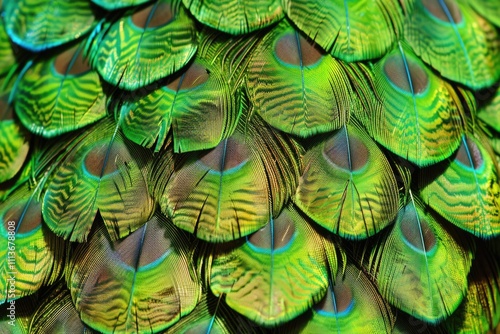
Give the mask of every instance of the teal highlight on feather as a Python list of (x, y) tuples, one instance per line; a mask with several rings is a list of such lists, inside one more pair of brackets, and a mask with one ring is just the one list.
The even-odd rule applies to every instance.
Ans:
[(153, 0), (90, 0), (90, 1), (103, 8), (107, 10), (116, 10), (128, 7), (137, 6), (144, 4), (148, 2), (151, 2)]
[[(69, 277), (67, 281), (70, 288), (72, 297), (83, 321), (93, 328), (102, 332), (125, 331), (134, 328), (141, 332), (146, 331), (159, 332), (171, 326), (194, 309), (199, 299), (200, 284), (187, 254), (193, 250), (186, 235), (170, 223), (164, 216), (155, 214), (151, 219), (125, 238), (118, 241), (110, 241), (102, 225), (91, 234), (88, 247), (77, 247), (68, 271)], [(96, 297), (108, 302), (97, 304), (92, 302)], [(158, 275), (162, 277), (161, 281), (157, 279)]]
[(398, 43), (393, 50), (373, 66), (373, 74), (376, 79), (375, 86), (376, 93), (381, 103), (367, 112), (356, 114), (373, 138), (387, 149), (421, 167), (431, 165), (447, 158), (458, 148), (464, 128), (465, 113), (471, 106), (462, 104), (461, 90), (452, 87), (426, 67), (405, 43)]
[(500, 71), (495, 65), (495, 61), (500, 55), (500, 43), (497, 30), (491, 23), (481, 17), (472, 9), (467, 1), (443, 0), (416, 1), (415, 9), (408, 22), (405, 26), (405, 37), (418, 55), (428, 64), (445, 77), (476, 90), (490, 86), (500, 78)]
[(449, 163), (433, 171), (423, 171), (419, 179), (420, 195), (425, 202), (442, 216), (457, 226), (481, 238), (490, 238), (500, 234), (500, 203), (498, 199), (500, 188), (498, 178), (498, 168), (493, 154), (483, 135), (478, 132), (472, 134), (464, 135), (461, 140), (461, 145)]
[(287, 24), (282, 23), (267, 34), (261, 42), (250, 60), (246, 84), (250, 101), (258, 114), (268, 123), (281, 131), (302, 137), (309, 137), (318, 133), (322, 133), (338, 129), (348, 121), (350, 113), (359, 106), (357, 98), (348, 71), (341, 62), (334, 59), (317, 48), (313, 43)]
[(121, 18), (117, 21), (105, 21), (92, 37), (93, 41), (89, 45), (89, 58), (92, 65), (106, 81), (123, 89), (134, 90), (144, 87), (175, 73), (187, 65), (194, 56), (197, 49), (197, 41), (194, 23), (179, 0), (158, 0), (148, 6), (134, 11), (128, 11), (126, 16)]
[(154, 151), (159, 151), (165, 144), (168, 132), (172, 129), (174, 152), (185, 152), (213, 148), (223, 140), (232, 134), (244, 109), (240, 99), (240, 92), (233, 90), (225, 73), (221, 69), (205, 60), (196, 59), (194, 63), (177, 75), (171, 78), (166, 85), (144, 96), (140, 95), (132, 99), (126, 99), (120, 109), (115, 112), (115, 116), (126, 136), (133, 141), (145, 147), (154, 147)]
[(414, 0), (397, 1), (393, 0), (387, 1), (360, 1), (330, 0), (326, 1), (286, 0), (282, 4), (287, 16), (301, 31), (334, 57), (350, 62), (379, 58), (387, 52), (398, 36), (402, 35), (405, 16), (411, 12)]
[(72, 1), (56, 0), (20, 0), (18, 1), (8, 1), (4, 2), (5, 14), (5, 25), (7, 33), (14, 42), (31, 51), (38, 52), (64, 44), (74, 40), (84, 35), (93, 27), (94, 21), (94, 15), (88, 0), (76, 0)]
[(28, 62), (18, 79), (13, 96), (17, 115), (25, 127), (35, 134), (50, 138), (68, 132), (75, 130), (96, 122), (106, 116), (105, 103), (106, 98), (98, 74), (91, 69), (82, 53), (83, 44), (66, 49), (55, 56), (47, 59), (42, 58), (32, 62)]
[(446, 318), (458, 308), (464, 297), (467, 286), (467, 275), (471, 267), (473, 252), (471, 239), (459, 233), (451, 227), (447, 226), (445, 221), (425, 210), (421, 201), (410, 193), (410, 200), (400, 211), (392, 230), (384, 232), (371, 251), (369, 267), (375, 277), (380, 293), (393, 305), (418, 319), (432, 323), (437, 323)]

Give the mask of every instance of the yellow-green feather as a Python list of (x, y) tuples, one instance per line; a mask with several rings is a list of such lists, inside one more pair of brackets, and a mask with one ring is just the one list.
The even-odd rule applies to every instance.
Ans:
[[(270, 222), (259, 231), (247, 237), (246, 242), (240, 243), (234, 248), (224, 244), (216, 250), (210, 276), (210, 286), (213, 293), (217, 296), (226, 294), (225, 300), (228, 305), (251, 320), (266, 326), (276, 325), (290, 320), (305, 311), (315, 303), (325, 294), (328, 283), (328, 270), (321, 236), (309, 226), (309, 222), (302, 217), (294, 210), (284, 209), (277, 218), (271, 217)], [(331, 268), (335, 273), (337, 264), (335, 260)]]
[(462, 137), (460, 149), (452, 156), (451, 161), (436, 167), (433, 171), (424, 170), (420, 179), (420, 195), (424, 202), (448, 220), (457, 226), (479, 237), (487, 238), (500, 235), (500, 187), (498, 177), (498, 169), (491, 151), (483, 136), (478, 133)]
[(82, 55), (81, 47), (73, 47), (49, 59), (42, 59), (28, 64), (17, 84), (14, 99), (16, 113), (25, 127), (35, 134), (47, 137), (53, 137), (80, 128), (104, 118), (106, 114), (105, 103), (105, 95), (97, 72), (89, 67)]
[(104, 333), (121, 332), (135, 332), (146, 333), (157, 332), (170, 326), (192, 311), (198, 302), (200, 290), (200, 283), (195, 275), (189, 255), (192, 246), (185, 234), (174, 226), (163, 215), (156, 215), (137, 230), (119, 241), (110, 241), (105, 229), (99, 228), (91, 236), (88, 244), (81, 244), (76, 250), (67, 269), (66, 277), (73, 301), (83, 321), (94, 329)]
[(60, 0), (17, 0), (15, 1), (5, 1), (5, 24), (6, 30), (10, 38), (16, 43), (27, 49), (34, 51), (40, 51), (72, 41), (87, 33), (93, 26), (95, 18), (88, 0), (74, 0), (70, 1)]
[(468, 284), (467, 277), (472, 262), (473, 252), (470, 239), (462, 236), (441, 220), (437, 220), (432, 214), (425, 211), (421, 202), (412, 196), (409, 203), (401, 209), (394, 225), (390, 231), (386, 231), (371, 252), (370, 259), (370, 269), (376, 280), (380, 293), (393, 305), (418, 319), (433, 323), (437, 323), (450, 315), (457, 309), (465, 295)]
[(132, 12), (115, 22), (110, 21), (102, 22), (89, 47), (89, 59), (104, 80), (123, 89), (134, 90), (148, 85), (177, 71), (187, 64), (195, 54), (197, 48), (196, 33), (194, 23), (183, 6), (179, 4), (179, 0), (158, 0), (149, 6)]
[(500, 56), (500, 37), (496, 28), (490, 23), (472, 10), (469, 5), (462, 1), (448, 0), (420, 0), (416, 2), (414, 11), (409, 22), (405, 27), (405, 37), (418, 55), (428, 64), (447, 78), (475, 89), (485, 88), (496, 82), (500, 76), (500, 68), (497, 63)]
[(395, 40), (402, 35), (405, 17), (412, 9), (414, 0), (368, 0), (356, 1), (334, 0), (283, 0), (283, 7), (288, 17), (297, 27), (329, 53), (335, 57), (348, 62), (379, 58), (390, 49)]
[(366, 133), (355, 124), (342, 128), (307, 152), (304, 158), (304, 170), (299, 182), (295, 198), (297, 205), (309, 216), (326, 229), (346, 238), (361, 239), (374, 235), (392, 222), (398, 212), (399, 192), (395, 175), (383, 153)]
[(195, 0), (182, 0), (184, 5), (188, 8), (194, 17), (199, 21), (208, 26), (227, 33), (235, 35), (248, 33), (260, 29), (264, 28), (282, 19), (284, 15), (280, 0), (248, 0), (244, 1), (234, 0), (215, 0), (211, 1)]

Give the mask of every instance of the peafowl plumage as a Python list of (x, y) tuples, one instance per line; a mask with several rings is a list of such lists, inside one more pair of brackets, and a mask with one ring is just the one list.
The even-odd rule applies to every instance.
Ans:
[(486, 333), (500, 333), (500, 0), (3, 0), (0, 44), (0, 333)]

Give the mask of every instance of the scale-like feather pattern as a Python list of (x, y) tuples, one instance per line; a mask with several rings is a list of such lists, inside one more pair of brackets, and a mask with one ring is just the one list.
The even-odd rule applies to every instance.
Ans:
[(483, 18), (477, 14), (465, 3), (452, 0), (421, 0), (416, 2), (415, 8), (409, 24), (405, 25), (405, 37), (422, 60), (438, 71), (445, 77), (475, 89), (483, 88), (491, 85), (500, 78), (500, 68), (497, 63), (500, 56), (500, 37), (496, 28)]
[(248, 74), (246, 85), (251, 103), (264, 120), (273, 126), (285, 132), (304, 137), (308, 137), (317, 133), (331, 131), (339, 128), (346, 123), (351, 110), (357, 107), (355, 95), (344, 65), (315, 47), (313, 43), (305, 38), (287, 24), (283, 23), (266, 35), (255, 51), (249, 65)]
[(81, 47), (73, 47), (52, 58), (29, 63), (27, 68), (17, 84), (14, 99), (16, 114), (27, 129), (36, 134), (46, 137), (53, 137), (82, 127), (95, 122), (105, 117), (106, 113), (105, 106), (105, 97), (98, 74), (90, 68), (82, 53)]
[(243, 34), (266, 27), (282, 19), (284, 15), (280, 0), (248, 0), (244, 1), (234, 0), (216, 0), (212, 1), (194, 0), (182, 0), (184, 4), (199, 21), (208, 26), (227, 33), (236, 35)]
[(0, 207), (0, 241), (2, 245), (0, 252), (0, 304), (7, 303), (11, 300), (32, 294), (42, 286), (54, 283), (62, 271), (66, 244), (43, 225), (41, 211), (41, 204), (37, 197), (37, 188), (31, 191), (26, 183), (9, 196), (7, 200), (3, 201)]
[(448, 220), (459, 227), (479, 237), (487, 238), (500, 235), (500, 187), (498, 179), (498, 168), (490, 150), (483, 137), (478, 134), (470, 134), (462, 138), (461, 145), (450, 162), (440, 168), (435, 167), (432, 171), (424, 170), (420, 179), (420, 196), (427, 204)]
[[(225, 301), (230, 307), (257, 323), (269, 326), (279, 324), (290, 320), (305, 311), (315, 303), (319, 301), (326, 291), (328, 284), (328, 267), (326, 260), (324, 246), (328, 245), (322, 242), (322, 237), (310, 226), (309, 222), (292, 209), (284, 209), (277, 218), (272, 217), (267, 225), (257, 232), (247, 237), (245, 243), (240, 243), (234, 248), (223, 245), (216, 249), (215, 258), (211, 269), (210, 286), (213, 293), (217, 296), (222, 294), (226, 295)], [(331, 268), (335, 273), (337, 264), (335, 260)]]
[(222, 141), (217, 147), (210, 151), (194, 152), (184, 158), (170, 177), (160, 203), (162, 210), (170, 216), (176, 225), (194, 234), (201, 239), (209, 241), (225, 241), (237, 239), (256, 231), (268, 223), (272, 217), (278, 214), (295, 189), (299, 171), (299, 159), (300, 149), (294, 141), (270, 128), (261, 121), (251, 123), (244, 129), (240, 129), (232, 136)]
[(343, 272), (338, 273), (336, 280), (332, 281), (323, 299), (313, 307), (311, 311), (276, 332), (280, 333), (391, 333), (394, 325), (395, 318), (388, 303), (384, 300), (366, 274), (352, 265), (348, 265)]
[(89, 58), (91, 63), (106, 81), (123, 89), (134, 90), (148, 85), (177, 71), (187, 64), (195, 54), (197, 48), (196, 33), (194, 23), (183, 6), (179, 5), (179, 0), (158, 0), (152, 4), (114, 22), (106, 22), (101, 24), (90, 45)]
[(76, 248), (66, 276), (73, 301), (83, 321), (96, 330), (107, 333), (118, 332), (155, 333), (171, 325), (194, 309), (199, 298), (200, 286), (189, 259), (190, 244), (185, 234), (174, 226), (161, 215), (155, 215), (148, 222), (125, 238), (117, 241), (110, 241), (105, 229), (101, 228), (93, 232), (88, 244), (81, 244)]
[(17, 0), (15, 1), (5, 1), (5, 24), (6, 30), (9, 36), (14, 42), (27, 49), (34, 51), (40, 51), (72, 41), (87, 33), (92, 28), (94, 21), (94, 17), (89, 0), (74, 0), (70, 1), (62, 0)]
[(446, 228), (434, 216), (423, 209), (422, 203), (412, 196), (410, 202), (400, 210), (393, 228), (385, 233), (371, 252), (370, 262), (371, 271), (375, 277), (381, 294), (393, 305), (417, 318), (432, 323), (436, 323), (450, 315), (457, 309), (466, 293), (467, 285), (467, 275), (470, 269), (473, 255), (471, 248), (471, 241), (465, 240), (450, 226)]
[(241, 112), (240, 96), (229, 86), (227, 76), (218, 68), (209, 64), (205, 61), (197, 60), (185, 71), (180, 73), (166, 85), (143, 97), (139, 97), (131, 101), (126, 101), (121, 107), (119, 115), (117, 115), (124, 133), (129, 139), (145, 147), (154, 147), (154, 151), (159, 151), (164, 144), (171, 126), (173, 136), (174, 152), (183, 152), (213, 148), (222, 140), (230, 136), (237, 125)]
[(414, 0), (368, 0), (356, 1), (334, 0), (283, 0), (283, 7), (288, 17), (297, 27), (329, 53), (335, 57), (348, 62), (378, 58), (388, 51), (396, 38), (402, 34), (405, 17), (412, 9)]
[(398, 212), (399, 192), (395, 176), (385, 156), (369, 136), (357, 126), (353, 125), (344, 127), (328, 138), (307, 152), (304, 158), (304, 172), (300, 178), (295, 198), (297, 205), (310, 217), (323, 227), (343, 237), (358, 239), (366, 238), (375, 234), (392, 222)]
[(73, 241), (85, 241), (98, 210), (106, 225), (108, 232), (113, 239), (124, 237), (144, 223), (151, 215), (153, 208), (153, 202), (148, 192), (144, 168), (149, 164), (150, 154), (134, 144), (126, 141), (121, 137), (114, 125), (109, 120), (94, 127), (86, 130), (75, 140), (76, 144), (65, 154), (64, 159), (55, 166), (51, 174), (49, 183), (43, 199), (43, 215), (46, 223), (55, 233)]
[(414, 55), (408, 47), (399, 43), (395, 48), (375, 65), (373, 74), (376, 79), (376, 90), (382, 101), (382, 108), (374, 108), (363, 114), (358, 113), (360, 119), (374, 139), (389, 150), (419, 166), (431, 165), (447, 158), (459, 147), (461, 136), (464, 130), (463, 120), (465, 112), (461, 97), (462, 92), (457, 90), (434, 74)]

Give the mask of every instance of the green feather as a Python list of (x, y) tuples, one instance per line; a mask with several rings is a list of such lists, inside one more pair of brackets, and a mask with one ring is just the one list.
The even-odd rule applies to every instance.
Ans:
[(174, 145), (174, 152), (183, 152), (213, 148), (222, 140), (231, 135), (235, 128), (241, 113), (240, 96), (234, 92), (235, 88), (228, 85), (227, 75), (220, 69), (202, 60), (196, 60), (189, 68), (178, 74), (166, 85), (143, 97), (135, 98), (134, 100), (125, 102), (116, 118), (121, 117), (120, 124), (125, 135), (131, 140), (145, 147), (153, 147), (156, 152), (163, 146), (171, 126)]
[[(223, 245), (216, 249), (210, 277), (210, 286), (213, 293), (217, 296), (224, 294), (226, 303), (235, 310), (261, 325), (272, 326), (288, 321), (305, 311), (316, 302), (325, 294), (328, 284), (328, 275), (324, 245), (321, 237), (295, 210), (285, 209), (278, 217), (270, 219), (269, 223), (262, 229), (246, 238), (246, 242), (240, 243), (234, 248)], [(332, 271), (336, 272), (337, 261), (330, 263)]]
[(324, 298), (303, 316), (283, 327), (278, 333), (391, 333), (394, 325), (395, 317), (386, 301), (380, 295), (375, 287), (366, 274), (352, 265), (348, 265), (343, 273), (339, 273), (328, 289)]
[(181, 228), (195, 234), (198, 238), (209, 241), (227, 241), (236, 239), (254, 232), (268, 223), (272, 216), (276, 216), (290, 197), (297, 181), (299, 165), (299, 148), (293, 140), (265, 126), (264, 122), (257, 121), (245, 124), (246, 128), (241, 128), (230, 137), (224, 140), (215, 148), (209, 151), (194, 152), (181, 158), (176, 164), (177, 168), (171, 176), (160, 200), (162, 211), (170, 216), (175, 224)]
[(48, 333), (61, 334), (68, 333), (95, 334), (97, 333), (85, 325), (81, 320), (72, 302), (70, 292), (64, 283), (62, 281), (54, 285), (49, 291), (44, 294), (42, 303), (37, 307), (31, 319), (29, 329), (29, 333)]
[(500, 27), (500, 8), (499, 4), (497, 0), (466, 0), (466, 2), (472, 7), (483, 17), (498, 27)]
[(479, 237), (487, 238), (500, 235), (500, 187), (498, 179), (498, 168), (489, 147), (482, 136), (476, 134), (464, 136), (461, 142), (461, 146), (448, 164), (432, 170), (424, 170), (420, 179), (420, 196), (428, 205), (448, 220), (459, 227)]
[(104, 228), (99, 228), (92, 234), (88, 243), (79, 245), (67, 269), (66, 277), (72, 298), (83, 322), (101, 332), (133, 332), (144, 333), (157, 332), (168, 327), (193, 310), (199, 298), (200, 284), (189, 260), (190, 243), (185, 234), (174, 226), (161, 215), (155, 215), (148, 222), (125, 238), (114, 242), (110, 240)]
[(197, 49), (196, 32), (193, 20), (189, 16), (184, 8), (179, 4), (179, 0), (158, 0), (149, 6), (130, 13), (115, 22), (102, 22), (89, 47), (89, 57), (92, 65), (106, 81), (123, 89), (134, 90), (148, 85), (160, 79), (167, 77), (180, 69), (188, 63), (194, 55)]
[(151, 0), (89, 0), (93, 3), (107, 10), (115, 10), (128, 7), (137, 6), (149, 2), (151, 2)]
[(16, 66), (16, 59), (14, 54), (13, 47), (10, 41), (6, 31), (5, 27), (2, 23), (0, 26), (0, 76), (2, 76), (9, 72), (13, 66)]
[(231, 334), (235, 333), (242, 334), (247, 334), (264, 333), (264, 331), (258, 329), (258, 325), (234, 311), (225, 304), (222, 297), (216, 298), (209, 291), (205, 291), (202, 299), (191, 313), (169, 328), (164, 334), (196, 334), (200, 333), (213, 334)]
[(194, 17), (199, 21), (208, 26), (227, 33), (235, 35), (248, 33), (268, 26), (282, 19), (284, 15), (280, 0), (247, 0), (243, 1), (235, 0), (215, 0), (211, 1), (195, 0), (182, 0), (184, 5), (189, 9)]
[(366, 0), (356, 1), (334, 0), (283, 0), (283, 7), (290, 20), (303, 32), (333, 56), (348, 62), (378, 58), (390, 49), (397, 37), (402, 35), (404, 18), (412, 9), (414, 0)]
[(465, 3), (452, 0), (421, 0), (416, 2), (416, 6), (410, 21), (405, 27), (405, 37), (423, 61), (430, 65), (448, 79), (461, 83), (474, 89), (484, 88), (490, 86), (500, 78), (500, 68), (497, 61), (500, 57), (500, 37), (495, 27), (476, 13)]
[(400, 43), (396, 48), (375, 64), (373, 74), (376, 79), (376, 90), (382, 102), (382, 108), (374, 108), (365, 113), (356, 114), (374, 139), (389, 150), (419, 166), (427, 166), (445, 159), (451, 155), (460, 144), (460, 139), (464, 130), (463, 122), (465, 112), (460, 95), (462, 91), (457, 90), (434, 74), (414, 55), (408, 47)]
[(151, 214), (153, 207), (153, 202), (148, 192), (144, 168), (150, 163), (150, 155), (141, 148), (132, 143), (124, 141), (112, 122), (108, 120), (84, 131), (76, 138), (72, 147), (68, 148), (60, 161), (53, 166), (43, 201), (43, 217), (48, 226), (57, 234), (73, 241), (85, 241), (98, 210), (104, 221), (111, 238), (115, 239), (126, 236), (145, 222)]
[(30, 189), (28, 185), (24, 183), (0, 205), (0, 242), (3, 246), (0, 250), (0, 304), (7, 303), (11, 300), (35, 293), (41, 286), (54, 283), (57, 278), (62, 272), (66, 244), (42, 224), (41, 204), (38, 198), (40, 188)]
[(369, 136), (357, 126), (353, 124), (337, 131), (334, 135), (323, 141), (307, 152), (304, 158), (304, 171), (300, 179), (295, 198), (297, 205), (309, 216), (322, 226), (331, 231), (347, 238), (362, 239), (375, 234), (389, 224), (396, 216), (398, 209), (398, 188), (395, 176), (385, 156)]
[(494, 331), (496, 324), (500, 323), (500, 267), (498, 257), (493, 256), (487, 249), (481, 248), (478, 251), (469, 276), (469, 282), (468, 291), (464, 301), (460, 307), (450, 318), (446, 320), (445, 325), (450, 333), (464, 334), (469, 333), (486, 333), (489, 331)]
[(370, 263), (372, 273), (375, 277), (380, 292), (391, 304), (411, 315), (426, 322), (435, 323), (445, 318), (455, 311), (460, 304), (465, 294), (467, 287), (467, 275), (470, 269), (473, 254), (466, 239), (449, 226), (445, 226), (432, 215), (424, 210), (423, 204), (411, 195), (411, 201), (404, 207), (400, 211), (392, 229), (383, 234), (371, 252)]
[[(37, 298), (33, 296), (28, 296), (21, 299), (15, 301), (14, 305), (3, 305), (0, 309), (0, 333), (17, 334), (30, 334), (29, 327), (32, 315), (36, 307), (37, 302)], [(11, 307), (11, 310), (7, 309)]]
[(308, 137), (317, 133), (327, 132), (339, 128), (347, 122), (351, 110), (355, 109), (358, 105), (347, 71), (344, 65), (316, 48), (312, 42), (304, 38), (300, 34), (287, 24), (282, 24), (265, 36), (254, 52), (249, 66), (246, 85), (251, 103), (263, 119), (277, 129), (302, 137)]
[(27, 129), (36, 134), (46, 137), (54, 137), (63, 133), (77, 129), (102, 119), (106, 115), (105, 104), (105, 97), (98, 74), (90, 68), (82, 53), (81, 47), (75, 46), (54, 57), (34, 62), (29, 62), (17, 84), (14, 98), (16, 114)]
[(7, 97), (5, 96), (0, 97), (0, 182), (4, 182), (13, 178), (22, 168), (28, 154), (30, 143), (29, 143), (31, 136), (14, 117), (12, 107), (7, 102)]
[(5, 25), (7, 33), (14, 42), (29, 50), (37, 52), (63, 44), (74, 40), (85, 34), (92, 28), (94, 21), (94, 17), (89, 0), (16, 0), (14, 1), (5, 1)]

